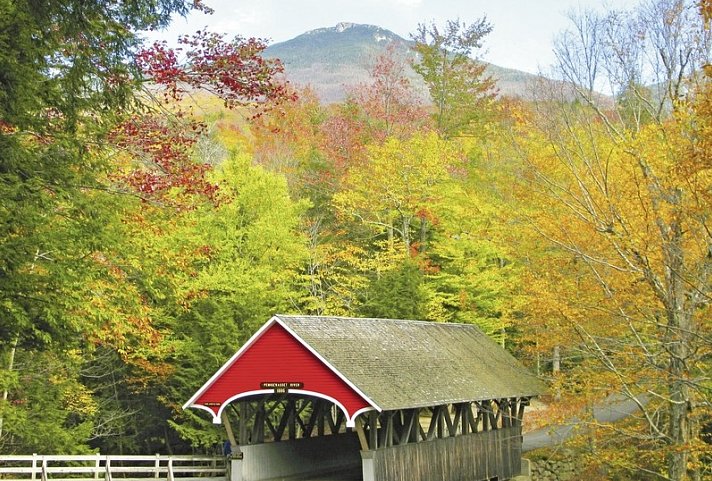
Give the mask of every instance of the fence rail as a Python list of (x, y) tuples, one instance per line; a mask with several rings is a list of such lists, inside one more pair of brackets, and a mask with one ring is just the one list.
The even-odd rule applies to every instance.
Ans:
[(36, 455), (0, 456), (0, 481), (74, 481), (88, 479), (99, 481), (151, 481), (155, 480), (178, 481), (225, 481), (227, 474), (226, 458), (222, 457), (194, 456), (167, 456), (159, 455), (149, 456), (75, 455)]

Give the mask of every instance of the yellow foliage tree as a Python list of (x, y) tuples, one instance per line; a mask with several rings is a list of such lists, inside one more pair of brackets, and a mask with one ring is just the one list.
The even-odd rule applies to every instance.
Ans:
[[(709, 97), (708, 80), (696, 74), (709, 55), (703, 44), (709, 39), (695, 8), (683, 1), (649, 3), (629, 15), (614, 12), (601, 18), (589, 12), (574, 17), (575, 31), (560, 38), (557, 50), (561, 71), (571, 90), (541, 100), (534, 123), (517, 132), (529, 169), (525, 174), (531, 205), (538, 206), (530, 217), (538, 233), (548, 241), (549, 258), (557, 259), (547, 268), (533, 269), (532, 293), (557, 293), (531, 302), (533, 311), (549, 318), (560, 339), (578, 352), (580, 372), (594, 373), (593, 365), (605, 374), (585, 380), (591, 385), (582, 391), (623, 394), (637, 405), (643, 424), (622, 432), (637, 439), (648, 454), (630, 458), (619, 466), (676, 481), (704, 475), (700, 462), (700, 425), (710, 404), (708, 383), (710, 347), (710, 300), (712, 273), (712, 239), (708, 137), (709, 117), (704, 113)], [(656, 89), (635, 89), (636, 108), (646, 109), (645, 122), (630, 122), (630, 104), (614, 105), (594, 90), (603, 85), (623, 89), (658, 80)], [(626, 29), (634, 19), (645, 32)], [(651, 58), (653, 63), (635, 71)], [(596, 74), (606, 72), (605, 80)]]
[(368, 160), (363, 166), (356, 166), (349, 171), (344, 182), (344, 190), (334, 196), (333, 202), (338, 212), (345, 216), (350, 216), (368, 226), (379, 235), (387, 237), (389, 248), (399, 243), (402, 251), (409, 255), (412, 249), (423, 249), (429, 227), (429, 217), (432, 206), (440, 194), (439, 189), (451, 179), (452, 173), (461, 161), (456, 148), (448, 142), (439, 138), (436, 133), (418, 134), (404, 141), (394, 138), (387, 139), (383, 145), (370, 146)]

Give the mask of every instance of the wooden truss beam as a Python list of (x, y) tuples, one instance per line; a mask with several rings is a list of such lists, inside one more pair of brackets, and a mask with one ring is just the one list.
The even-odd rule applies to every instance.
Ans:
[[(362, 449), (374, 450), (380, 448), (419, 442), (521, 425), (528, 398), (505, 398), (501, 399), (458, 403), (429, 407), (378, 412), (370, 410), (357, 418), (356, 431)], [(346, 419), (342, 411), (328, 401), (313, 397), (291, 396), (287, 394), (272, 394), (250, 400), (241, 400), (231, 406), (237, 419), (237, 428), (234, 437), (239, 445), (256, 444), (269, 441), (278, 441), (337, 434), (346, 431), (345, 423)]]
[(364, 443), (371, 450), (387, 447), (487, 431), (521, 425), (526, 400), (508, 398), (502, 399), (459, 403), (435, 406), (421, 409), (406, 409), (377, 413), (373, 411), (359, 416), (359, 438), (363, 449)]

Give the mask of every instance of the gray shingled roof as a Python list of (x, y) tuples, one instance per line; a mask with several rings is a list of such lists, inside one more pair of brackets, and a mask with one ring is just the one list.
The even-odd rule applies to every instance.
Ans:
[(517, 397), (529, 397), (543, 392), (543, 385), (510, 354), (473, 325), (382, 319), (277, 315), (279, 319), (383, 410), (390, 410), (438, 405), (449, 403)]

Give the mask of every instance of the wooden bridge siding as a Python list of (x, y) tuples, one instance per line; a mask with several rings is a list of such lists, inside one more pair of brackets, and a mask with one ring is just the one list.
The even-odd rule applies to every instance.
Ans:
[(418, 443), (381, 448), (371, 452), (373, 457), (374, 479), (380, 481), (433, 481), (437, 480), (456, 481), (473, 481), (488, 480), (496, 477), (500, 480), (509, 479), (521, 473), (521, 426), (512, 426), (489, 431), (439, 439)]

